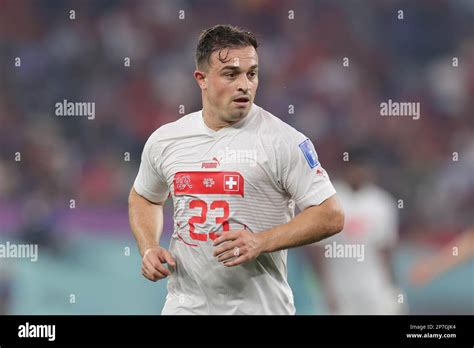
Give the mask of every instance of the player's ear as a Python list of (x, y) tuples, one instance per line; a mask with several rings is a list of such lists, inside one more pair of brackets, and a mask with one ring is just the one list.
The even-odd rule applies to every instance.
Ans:
[(201, 89), (202, 90), (203, 90), (207, 89), (206, 74), (205, 72), (199, 70), (195, 70), (194, 75), (194, 77), (198, 84)]

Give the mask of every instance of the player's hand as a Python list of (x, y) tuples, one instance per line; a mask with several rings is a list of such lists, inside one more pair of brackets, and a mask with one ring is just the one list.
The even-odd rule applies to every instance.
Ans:
[(171, 267), (175, 267), (176, 263), (169, 251), (161, 247), (157, 246), (146, 250), (143, 256), (142, 263), (142, 272), (143, 276), (150, 280), (155, 282), (158, 280), (165, 278), (171, 274), (171, 272), (168, 268), (163, 265), (166, 263)]
[(432, 280), (435, 276), (434, 267), (429, 260), (424, 260), (419, 262), (412, 267), (409, 273), (409, 278), (411, 283), (416, 286), (422, 286), (426, 284)]
[(264, 251), (264, 240), (262, 235), (258, 233), (253, 233), (247, 230), (238, 230), (236, 231), (230, 231), (217, 234), (218, 237), (214, 240), (214, 251), (213, 256), (217, 257), (219, 262), (223, 262), (225, 266), (231, 267), (256, 258)]

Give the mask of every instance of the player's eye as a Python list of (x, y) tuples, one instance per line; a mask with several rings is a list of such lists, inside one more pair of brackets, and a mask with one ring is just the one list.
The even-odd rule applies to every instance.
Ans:
[(235, 76), (235, 74), (233, 73), (228, 73), (224, 75), (229, 78), (234, 78)]
[(257, 75), (258, 74), (254, 71), (253, 71), (249, 73), (249, 75), (251, 78), (255, 78)]

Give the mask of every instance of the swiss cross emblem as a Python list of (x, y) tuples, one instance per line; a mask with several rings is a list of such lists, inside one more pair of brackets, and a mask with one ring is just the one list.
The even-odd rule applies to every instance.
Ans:
[(224, 191), (239, 191), (240, 179), (238, 175), (225, 175), (224, 178)]

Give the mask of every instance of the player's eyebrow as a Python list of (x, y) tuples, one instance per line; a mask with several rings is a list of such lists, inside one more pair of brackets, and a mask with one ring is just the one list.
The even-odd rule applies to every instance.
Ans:
[[(232, 65), (229, 65), (222, 67), (220, 71), (227, 70), (225, 69), (232, 70), (240, 70), (240, 68), (241, 67)], [(258, 64), (256, 64), (252, 65), (249, 69), (249, 70), (253, 70), (257, 68), (258, 68)]]

